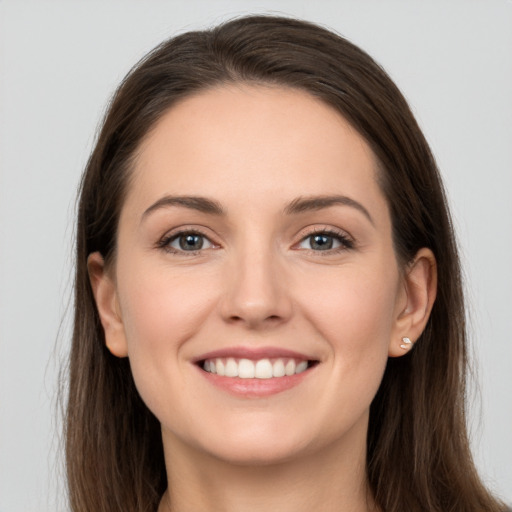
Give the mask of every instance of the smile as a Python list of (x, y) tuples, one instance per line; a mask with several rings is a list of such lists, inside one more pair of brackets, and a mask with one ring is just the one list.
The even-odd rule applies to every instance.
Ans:
[(263, 379), (280, 378), (302, 373), (308, 369), (314, 362), (305, 360), (300, 360), (293, 358), (264, 358), (256, 360), (228, 357), (230, 358), (215, 358), (207, 359), (202, 362), (201, 366), (206, 372), (232, 378), (237, 377), (243, 379)]
[(203, 377), (215, 387), (237, 397), (246, 398), (259, 398), (268, 397), (296, 387), (314, 371), (321, 361), (312, 354), (301, 353), (277, 347), (256, 347), (239, 346), (216, 350), (201, 355), (192, 361)]

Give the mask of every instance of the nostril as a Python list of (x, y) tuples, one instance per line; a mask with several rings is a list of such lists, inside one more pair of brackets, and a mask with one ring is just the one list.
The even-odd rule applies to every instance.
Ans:
[(268, 323), (277, 323), (282, 321), (282, 317), (278, 315), (271, 315), (264, 317), (263, 316), (261, 321), (257, 316), (253, 317), (249, 315), (245, 317), (238, 315), (232, 315), (228, 318), (230, 322), (237, 323), (243, 322), (244, 323), (261, 323), (259, 322)]
[(280, 317), (277, 315), (270, 315), (267, 319), (267, 320), (276, 321), (280, 320)]

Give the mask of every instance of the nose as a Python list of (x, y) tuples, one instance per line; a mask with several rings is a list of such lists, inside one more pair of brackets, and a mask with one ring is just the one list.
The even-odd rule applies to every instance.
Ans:
[(227, 270), (226, 284), (221, 305), (221, 314), (226, 322), (242, 325), (253, 330), (262, 329), (286, 323), (292, 315), (292, 302), (287, 284), (286, 273), (278, 256), (262, 250), (252, 251), (248, 250), (234, 256)]

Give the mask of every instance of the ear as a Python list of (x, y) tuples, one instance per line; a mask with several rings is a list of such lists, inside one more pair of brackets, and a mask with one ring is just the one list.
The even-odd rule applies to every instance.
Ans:
[(115, 283), (105, 268), (105, 263), (103, 257), (98, 251), (89, 255), (87, 262), (89, 277), (96, 304), (105, 335), (106, 346), (112, 354), (118, 357), (126, 357), (128, 353), (126, 339), (118, 302)]
[(435, 300), (437, 289), (437, 269), (435, 257), (430, 249), (422, 248), (418, 252), (412, 262), (406, 267), (403, 278), (401, 297), (399, 300), (397, 314), (388, 353), (390, 357), (399, 357), (409, 352), (422, 333), (428, 321)]

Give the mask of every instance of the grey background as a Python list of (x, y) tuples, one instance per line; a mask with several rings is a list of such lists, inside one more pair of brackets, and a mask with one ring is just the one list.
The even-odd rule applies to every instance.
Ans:
[(130, 67), (152, 47), (175, 32), (207, 26), (236, 15), (252, 12), (274, 12), (291, 14), (330, 26), (364, 48), (385, 66), (409, 100), (438, 158), (447, 186), (460, 241), (467, 283), (474, 360), (478, 370), (470, 401), (472, 442), (478, 466), (490, 488), (512, 503), (512, 116), (512, 3), (506, 0), (364, 1), (159, 1), (36, 1), (0, 1), (0, 512), (65, 510), (57, 405), (58, 371), (69, 345), (69, 319), (67, 312), (71, 291), (74, 198), (78, 180), (93, 142), (95, 131), (109, 95)]

